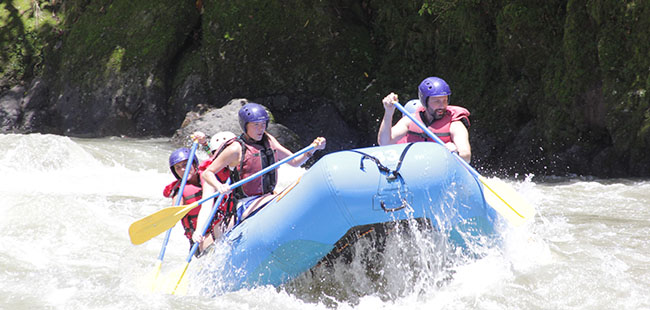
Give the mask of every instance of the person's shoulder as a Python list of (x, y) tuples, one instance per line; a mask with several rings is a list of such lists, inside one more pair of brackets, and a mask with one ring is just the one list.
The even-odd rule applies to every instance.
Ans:
[(465, 117), (464, 117), (457, 120), (452, 121), (450, 124), (450, 131), (458, 133), (459, 131), (468, 132), (469, 126), (470, 128), (469, 120)]
[(241, 141), (237, 139), (233, 139), (232, 141), (226, 142), (228, 143), (223, 150), (222, 153), (236, 153), (241, 152), (242, 147), (242, 143)]
[(448, 105), (447, 108), (447, 110), (451, 112), (453, 114), (461, 115), (465, 115), (469, 116), (470, 114), (469, 110), (467, 108), (459, 106), (452, 105)]
[(272, 135), (267, 132), (268, 133), (265, 133), (267, 139), (271, 145), (280, 145), (279, 141)]

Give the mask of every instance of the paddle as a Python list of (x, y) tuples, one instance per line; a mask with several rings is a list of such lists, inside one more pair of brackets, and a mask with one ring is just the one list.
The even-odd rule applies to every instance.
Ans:
[[(528, 202), (509, 185), (501, 181), (497, 181), (489, 180), (482, 176), (472, 167), (456, 153), (453, 153), (458, 161), (462, 163), (465, 168), (478, 180), (479, 180), (488, 191), (488, 196), (484, 190), (484, 196), (489, 205), (494, 209), (502, 216), (515, 226), (519, 226), (534, 216), (535, 210)], [(393, 103), (402, 113), (408, 117), (430, 137), (438, 143), (444, 146), (444, 143), (420, 121), (413, 116), (398, 102)]]
[[(176, 206), (180, 205), (182, 198), (184, 190), (187, 180), (194, 158), (196, 150), (198, 146), (198, 142), (194, 140), (187, 162), (178, 193), (177, 201), (173, 204)], [(173, 226), (167, 230), (155, 267), (154, 277), (152, 283), (152, 289), (153, 289), (161, 269), (161, 265), (164, 258), (165, 253), (167, 244), (168, 244), (171, 233)]]
[[(199, 246), (200, 242), (195, 242), (192, 247), (190, 252), (186, 260), (186, 263), (180, 276), (177, 283), (172, 291), (172, 295), (175, 293), (182, 280), (184, 275), (186, 272), (193, 257)], [(211, 213), (201, 232), (201, 235), (204, 236), (209, 228), (218, 209), (222, 202), (224, 195), (220, 195), (215, 203)], [(230, 185), (230, 177), (225, 184)]]
[[(129, 228), (130, 241), (135, 245), (141, 244), (158, 235), (169, 228), (174, 226), (184, 215), (194, 208), (206, 201), (212, 199), (221, 194), (218, 192), (213, 193), (215, 194), (188, 205), (167, 207), (132, 223)], [(242, 185), (275, 169), (285, 163), (292, 160), (298, 156), (314, 149), (315, 145), (311, 144), (298, 152), (250, 176), (231, 185), (230, 188), (234, 189)]]

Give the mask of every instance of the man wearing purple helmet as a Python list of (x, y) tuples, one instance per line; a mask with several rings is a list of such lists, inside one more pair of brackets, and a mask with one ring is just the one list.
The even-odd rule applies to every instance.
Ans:
[[(219, 181), (214, 175), (226, 167), (231, 170), (231, 179), (232, 183), (245, 178), (258, 172), (278, 161), (293, 155), (293, 153), (278, 142), (276, 138), (269, 134), (266, 130), (270, 118), (265, 108), (257, 103), (247, 103), (238, 112), (239, 122), (243, 132), (240, 136), (227, 141), (220, 151), (214, 158), (212, 162), (202, 174), (205, 192), (211, 192), (218, 191), (224, 195), (231, 191), (230, 186)], [(277, 182), (277, 172), (272, 171), (235, 189), (234, 194), (238, 201), (237, 218), (235, 222), (239, 222), (257, 211), (273, 199), (274, 189)], [(297, 168), (313, 155), (313, 151), (302, 154), (287, 163)], [(325, 138), (319, 137), (314, 140), (315, 150), (325, 149), (326, 143)], [(200, 224), (206, 221), (210, 212), (208, 208), (202, 208), (198, 221)], [(199, 241), (205, 240), (202, 235), (195, 233), (194, 240)]]
[[(469, 124), (469, 111), (462, 107), (448, 105), (448, 101), (451, 94), (450, 88), (444, 80), (437, 77), (429, 77), (422, 81), (418, 88), (418, 94), (420, 101), (424, 106), (420, 107), (415, 111), (414, 116), (418, 119), (443, 141), (448, 149), (452, 152), (457, 152), (460, 157), (469, 162), (471, 158), (471, 149), (468, 130)], [(401, 118), (395, 125), (391, 126), (395, 108), (394, 103), (399, 101), (397, 94), (391, 92), (382, 101), (385, 111), (378, 133), (378, 141), (379, 145), (425, 141), (432, 141), (421, 129), (408, 118)]]

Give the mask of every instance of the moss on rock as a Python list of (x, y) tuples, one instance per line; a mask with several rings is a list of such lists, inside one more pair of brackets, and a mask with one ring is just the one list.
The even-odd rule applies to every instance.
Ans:
[(142, 2), (102, 0), (80, 4), (68, 13), (75, 18), (66, 23), (68, 31), (57, 54), (60, 66), (51, 68), (50, 75), (54, 83), (55, 98), (53, 105), (58, 111), (66, 116), (61, 125), (70, 134), (82, 134), (93, 124), (99, 124), (95, 131), (101, 135), (122, 134), (154, 134), (167, 131), (165, 110), (161, 102), (165, 102), (170, 93), (168, 86), (172, 79), (167, 73), (184, 43), (186, 37), (196, 25), (199, 13), (192, 3), (173, 1)]
[(57, 13), (59, 7), (46, 1), (22, 0), (5, 0), (0, 3), (0, 93), (14, 85), (28, 81), (42, 73), (43, 51), (50, 42), (60, 34), (60, 21)]
[[(541, 173), (599, 173), (603, 164), (617, 160), (618, 167), (603, 173), (610, 175), (622, 170), (631, 175), (650, 175), (650, 161), (645, 154), (650, 142), (650, 56), (650, 2), (629, 0), (509, 0), (405, 0), (267, 1), (257, 0), (188, 2), (182, 1), (70, 0), (57, 7), (45, 1), (9, 0), (0, 4), (7, 10), (1, 11), (0, 89), (41, 76), (38, 98), (48, 98), (47, 104), (31, 103), (27, 106), (48, 106), (48, 123), (40, 128), (59, 128), (63, 133), (99, 135), (122, 134), (136, 135), (169, 134), (182, 122), (184, 112), (206, 105), (221, 106), (233, 98), (257, 99), (271, 107), (279, 120), (293, 120), (296, 112), (316, 119), (319, 105), (333, 106), (366, 144), (373, 144), (383, 109), (379, 100), (390, 91), (398, 92), (402, 101), (417, 97), (416, 85), (427, 76), (442, 76), (452, 87), (451, 103), (468, 107), (472, 113), (471, 137), (477, 161), (496, 168), (511, 167)], [(38, 28), (29, 4), (37, 3), (46, 14), (55, 13), (56, 19), (43, 18)]]
[[(298, 98), (323, 96), (342, 102), (355, 97), (367, 83), (366, 73), (370, 70), (374, 54), (368, 33), (360, 26), (342, 23), (337, 14), (335, 4), (322, 1), (264, 1), (248, 0), (239, 2), (219, 1), (205, 3), (202, 46), (209, 72), (208, 82), (217, 96), (254, 98), (265, 97), (281, 93)], [(339, 105), (340, 110), (353, 112), (347, 105)]]

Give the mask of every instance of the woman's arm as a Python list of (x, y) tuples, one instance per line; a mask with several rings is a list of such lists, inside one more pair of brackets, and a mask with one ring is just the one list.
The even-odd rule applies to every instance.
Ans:
[[(326, 139), (323, 137), (318, 137), (311, 143), (315, 145), (315, 147), (313, 151), (303, 153), (299, 156), (288, 162), (291, 166), (298, 167), (305, 163), (313, 154), (317, 150), (323, 150), (326, 146)], [(277, 159), (278, 161), (293, 155), (293, 152), (287, 149), (278, 142), (276, 138), (271, 135), (267, 133), (271, 146), (277, 150)]]
[[(241, 152), (241, 145), (238, 143), (232, 143), (219, 154), (201, 175), (203, 180), (202, 189), (202, 198), (204, 199), (211, 196), (215, 191), (219, 191), (222, 194), (227, 194), (230, 190), (230, 186), (220, 182), (216, 177), (217, 172), (228, 166), (234, 166), (238, 165)], [(203, 203), (197, 219), (197, 226), (192, 239), (196, 242), (200, 242), (204, 239), (200, 231), (205, 225), (212, 211), (214, 202), (213, 200), (209, 200)]]

